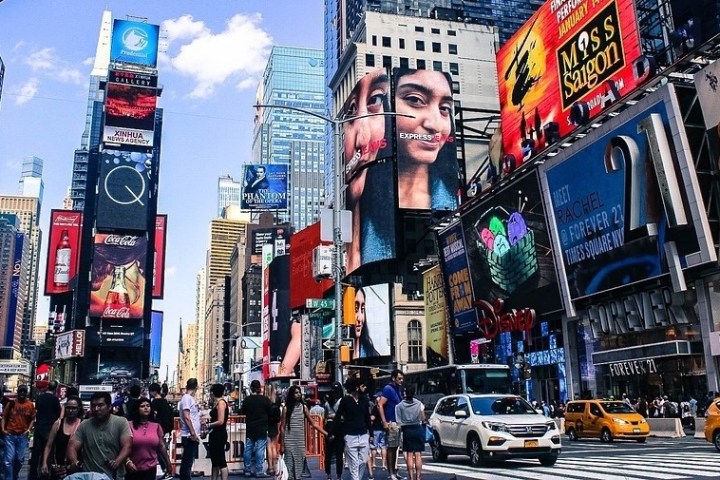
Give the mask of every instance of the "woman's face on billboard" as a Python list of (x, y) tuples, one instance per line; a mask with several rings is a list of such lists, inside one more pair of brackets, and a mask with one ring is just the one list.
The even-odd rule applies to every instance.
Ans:
[[(346, 178), (366, 164), (376, 159), (378, 151), (387, 146), (385, 127), (385, 116), (380, 115), (353, 120), (343, 124), (344, 135), (345, 171)], [(344, 118), (360, 117), (364, 115), (383, 112), (389, 91), (389, 77), (384, 69), (379, 69), (365, 75), (356, 85), (344, 105)]]
[(396, 109), (398, 113), (410, 114), (416, 118), (398, 116), (396, 120), (398, 136), (398, 149), (404, 158), (420, 163), (433, 163), (436, 159), (439, 152), (447, 141), (452, 141), (451, 135), (453, 108), (453, 101), (452, 92), (446, 76), (442, 72), (427, 70), (417, 70), (399, 77), (396, 83), (395, 92)]
[(356, 293), (355, 300), (355, 337), (360, 338), (363, 329), (366, 321), (365, 314), (365, 297), (364, 292), (360, 290)]

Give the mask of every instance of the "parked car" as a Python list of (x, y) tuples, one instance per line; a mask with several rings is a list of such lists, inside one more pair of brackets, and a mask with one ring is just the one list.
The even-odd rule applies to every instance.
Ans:
[(567, 403), (565, 414), (565, 430), (570, 440), (575, 441), (581, 438), (599, 438), (604, 442), (611, 442), (615, 439), (626, 439), (635, 440), (640, 443), (645, 442), (650, 433), (650, 426), (643, 416), (638, 413), (631, 407), (621, 401), (609, 400), (576, 400)]
[(537, 458), (543, 466), (555, 465), (561, 450), (561, 440), (559, 430), (554, 421), (536, 412), (524, 398), (513, 395), (493, 394), (463, 394), (443, 397), (438, 402), (429, 420), (435, 438), (431, 444), (433, 460), (438, 461), (446, 461), (448, 454), (458, 454), (469, 455), (472, 467), (481, 467), (488, 461), (503, 460), (511, 458)]
[(704, 432), (705, 437), (707, 441), (713, 443), (716, 449), (720, 452), (720, 397), (716, 397), (708, 406), (706, 412), (706, 422)]

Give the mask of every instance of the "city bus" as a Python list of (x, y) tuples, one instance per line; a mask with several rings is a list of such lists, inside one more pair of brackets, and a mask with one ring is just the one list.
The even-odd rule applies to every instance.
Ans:
[[(462, 393), (512, 393), (513, 383), (509, 366), (500, 364), (463, 364), (437, 367), (424, 370), (404, 373), (404, 387), (414, 387), (416, 393), (415, 397), (423, 403), (427, 412), (431, 412), (440, 398), (446, 395)], [(380, 390), (391, 381), (390, 374), (375, 378), (376, 390)]]

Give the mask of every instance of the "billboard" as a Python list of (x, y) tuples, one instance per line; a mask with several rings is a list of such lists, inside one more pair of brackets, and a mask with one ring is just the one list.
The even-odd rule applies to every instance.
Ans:
[(352, 349), (352, 359), (375, 357), (391, 355), (390, 340), (390, 284), (379, 284), (357, 288), (354, 301), (355, 307), (355, 327), (351, 329)]
[(101, 231), (126, 230), (146, 231), (148, 226), (148, 217), (149, 203), (153, 181), (153, 154), (106, 149), (100, 155), (99, 181), (98, 186), (96, 228)]
[(91, 283), (91, 299), (89, 313), (90, 317), (97, 317), (105, 319), (143, 319), (145, 282), (145, 271), (147, 251), (147, 239), (143, 236), (111, 234), (96, 234), (94, 238), (94, 250), (90, 275)]
[(720, 72), (720, 62), (716, 61), (694, 74), (694, 82), (698, 97), (699, 103), (702, 109), (705, 126), (708, 130), (716, 127), (720, 121), (720, 95), (718, 91)]
[(555, 232), (553, 236), (554, 250), (562, 254), (562, 264), (569, 297), (573, 299), (589, 296), (671, 272), (675, 275), (683, 273), (678, 269), (716, 260), (707, 218), (673, 86), (667, 85), (628, 109), (541, 166), (547, 203), (552, 211), (548, 216)]
[(423, 273), (425, 320), (426, 358), (428, 368), (438, 366), (447, 365), (449, 361), (448, 324), (447, 306), (445, 294), (445, 287), (440, 266), (436, 265)]
[(157, 103), (157, 89), (153, 88), (130, 85), (123, 83), (108, 83), (106, 88), (105, 105), (105, 121), (103, 135), (103, 142), (115, 144), (148, 147), (153, 147), (153, 135), (155, 124), (155, 114)]
[(515, 315), (515, 319), (524, 318), (523, 322), (516, 322), (516, 329), (529, 330), (533, 323), (530, 309), (542, 314), (562, 309), (551, 244), (537, 172), (533, 171), (513, 181), (466, 212), (461, 217), (468, 260), (472, 266), (471, 279), (474, 294), (473, 301), (478, 309), (480, 330), (486, 338), (493, 339), (502, 328), (497, 320), (500, 315), (507, 314)]
[(158, 77), (155, 73), (131, 71), (126, 70), (110, 69), (108, 72), (108, 82), (113, 83), (144, 87), (157, 88), (158, 84)]
[(61, 333), (56, 336), (54, 351), (54, 359), (59, 360), (63, 360), (78, 357), (83, 357), (85, 354), (85, 330), (72, 330), (67, 332)]
[(287, 210), (288, 183), (288, 165), (266, 164), (261, 165), (244, 165), (244, 175), (243, 188), (241, 200), (241, 209), (252, 210)]
[(164, 312), (153, 310), (151, 314), (150, 341), (150, 366), (153, 368), (159, 368), (161, 359), (163, 323)]
[(313, 277), (313, 249), (321, 244), (320, 237), (320, 223), (317, 222), (292, 235), (291, 240), (290, 265), (290, 308), (299, 308), (305, 305), (306, 299), (323, 298), (324, 292), (332, 286), (333, 282), (329, 280), (323, 280), (316, 282)]
[(451, 75), (441, 71), (398, 68), (393, 73), (394, 112), (411, 116), (395, 116), (397, 146), (398, 200), (399, 208), (430, 210), (453, 210), (458, 207), (459, 169), (455, 140), (454, 103)]
[(508, 173), (573, 130), (634, 89), (643, 80), (636, 75), (633, 64), (641, 55), (634, 0), (591, 0), (593, 1), (547, 2), (498, 50), (497, 61), (504, 154), (501, 165), (494, 165), (495, 171)]
[(268, 267), (268, 294), (269, 320), (270, 324), (269, 335), (270, 361), (278, 363), (276, 376), (283, 377), (291, 377), (296, 376), (296, 369), (299, 364), (301, 349), (301, 339), (302, 335), (300, 317), (291, 315), (290, 303), (290, 290), (289, 277), (290, 255), (280, 255), (273, 258)]
[(461, 223), (457, 222), (438, 234), (438, 244), (442, 269), (449, 302), (450, 312), (453, 329), (455, 334), (473, 331), (477, 329), (477, 314), (475, 309), (471, 278), (466, 249), (466, 244)]
[(74, 280), (78, 272), (78, 264), (80, 245), (80, 237), (82, 225), (82, 212), (66, 210), (51, 210), (49, 242), (45, 283), (45, 295), (51, 295), (68, 292), (73, 289)]
[(114, 19), (113, 24), (110, 58), (110, 62), (128, 63), (140, 65), (151, 68), (155, 68), (157, 63), (158, 44), (159, 34), (159, 26), (142, 22), (118, 19)]
[[(8, 314), (7, 321), (7, 327), (5, 339), (5, 345), (16, 345), (15, 339), (17, 322), (22, 322), (22, 316), (18, 314), (18, 303), (20, 300), (20, 294), (21, 280), (25, 273), (23, 266), (23, 255), (30, 249), (25, 234), (21, 232), (15, 232), (15, 240), (14, 245), (12, 274), (10, 280), (9, 298), (7, 310)], [(25, 290), (29, 289), (26, 285)], [(26, 301), (25, 297), (22, 301)]]
[(162, 299), (164, 295), (164, 285), (166, 253), (167, 227), (167, 214), (156, 215), (155, 230), (153, 260), (152, 295), (153, 299)]

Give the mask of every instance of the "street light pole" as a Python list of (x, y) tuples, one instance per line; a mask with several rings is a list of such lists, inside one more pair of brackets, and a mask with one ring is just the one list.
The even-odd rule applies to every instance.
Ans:
[(414, 115), (392, 112), (385, 112), (369, 113), (347, 118), (335, 119), (303, 108), (276, 104), (255, 104), (255, 108), (285, 109), (300, 112), (322, 120), (333, 125), (335, 154), (333, 161), (334, 178), (333, 185), (333, 253), (334, 260), (333, 273), (335, 304), (334, 308), (335, 318), (335, 353), (336, 381), (342, 382), (342, 373), (340, 349), (342, 340), (341, 329), (343, 324), (342, 319), (342, 297), (343, 259), (342, 255), (344, 243), (342, 238), (341, 219), (342, 210), (340, 206), (341, 191), (343, 187), (342, 166), (342, 158), (340, 150), (340, 142), (341, 126), (346, 123), (365, 118), (377, 116), (399, 116), (411, 118), (415, 118)]

